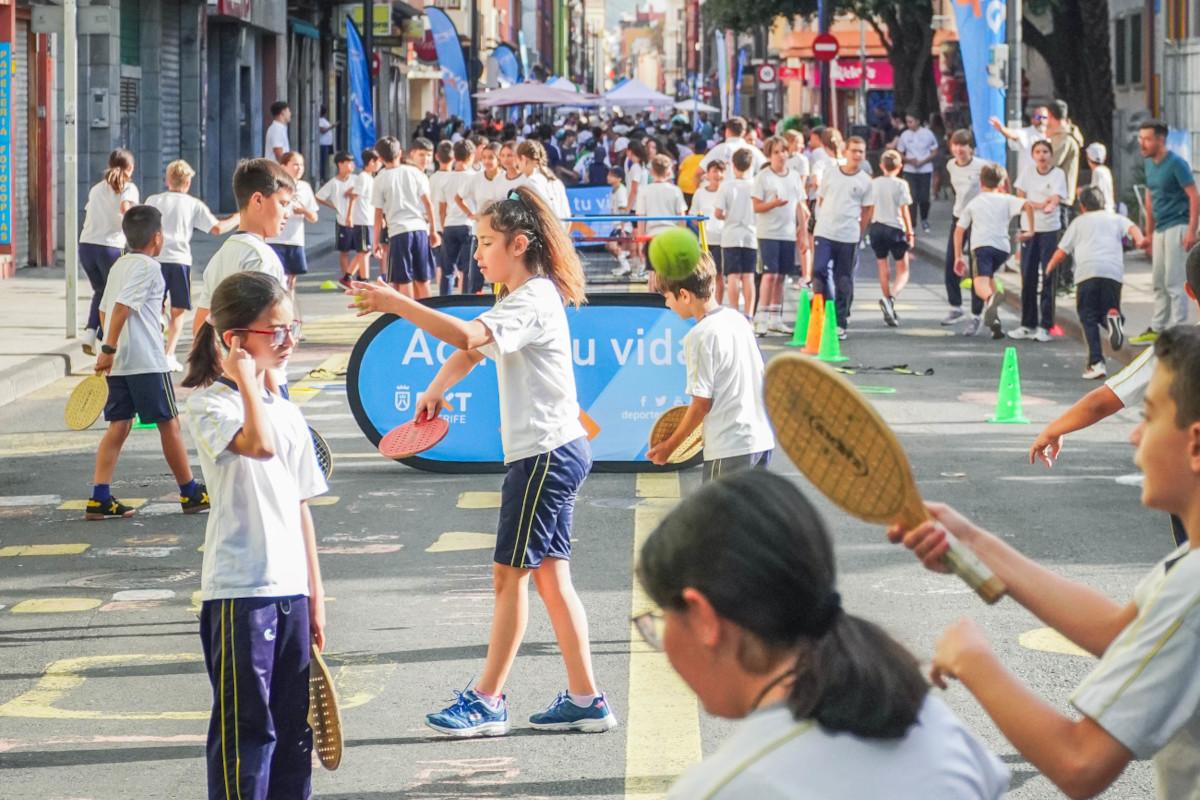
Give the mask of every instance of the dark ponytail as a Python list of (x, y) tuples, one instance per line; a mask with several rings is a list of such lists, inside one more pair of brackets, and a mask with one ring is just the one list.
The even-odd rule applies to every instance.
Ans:
[(187, 358), (188, 368), (181, 385), (188, 388), (198, 388), (208, 386), (221, 376), (222, 351), (219, 345), (223, 332), (249, 327), (266, 311), (286, 300), (289, 296), (281, 283), (270, 275), (258, 272), (238, 272), (224, 279), (212, 292), (210, 314), (197, 331)]
[[(795, 719), (814, 719), (826, 729), (872, 739), (891, 739), (903, 736), (916, 719), (929, 689), (914, 657), (877, 625), (843, 613), (835, 587), (836, 575), (831, 539), (819, 514), (792, 482), (771, 473), (754, 470), (739, 473), (707, 484), (665, 518), (643, 545), (637, 570), (639, 580), (653, 600), (663, 609), (681, 609), (684, 588), (692, 587), (704, 595), (718, 614), (757, 639), (763, 648), (780, 656), (798, 651), (788, 703)], [(743, 657), (742, 667), (754, 673), (764, 668)]]
[[(504, 235), (506, 243), (510, 243), (517, 234), (524, 234), (528, 241), (524, 262), (526, 268), (532, 275), (549, 277), (555, 284), (565, 303), (580, 306), (585, 300), (585, 278), (579, 255), (557, 217), (539, 193), (525, 185), (510, 193), (507, 199), (492, 202), (480, 214), (480, 218), (488, 218), (491, 229)], [(499, 296), (504, 297), (508, 291), (501, 286)]]

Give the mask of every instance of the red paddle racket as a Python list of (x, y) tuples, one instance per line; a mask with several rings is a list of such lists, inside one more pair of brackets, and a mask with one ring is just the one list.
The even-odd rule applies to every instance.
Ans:
[(395, 428), (385, 435), (379, 445), (379, 452), (387, 458), (396, 460), (410, 457), (426, 451), (438, 444), (448, 434), (449, 424), (444, 418), (439, 416), (433, 419), (412, 420)]

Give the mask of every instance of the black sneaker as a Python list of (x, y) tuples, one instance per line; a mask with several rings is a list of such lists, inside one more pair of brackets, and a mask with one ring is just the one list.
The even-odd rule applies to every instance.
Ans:
[(1107, 323), (1110, 345), (1115, 350), (1120, 350), (1123, 346), (1125, 342), (1125, 338), (1121, 316), (1119, 310), (1111, 309), (1107, 317)]
[(343, 287), (348, 288), (352, 288), (352, 280), (349, 275), (344, 272), (338, 281)]
[(195, 514), (210, 508), (210, 503), (209, 498), (205, 484), (198, 482), (194, 493), (190, 496), (181, 496), (181, 503), (183, 514)]
[(93, 498), (88, 501), (85, 512), (86, 520), (94, 521), (115, 518), (129, 518), (135, 514), (135, 509), (124, 505), (114, 498), (110, 497), (107, 501), (100, 501)]

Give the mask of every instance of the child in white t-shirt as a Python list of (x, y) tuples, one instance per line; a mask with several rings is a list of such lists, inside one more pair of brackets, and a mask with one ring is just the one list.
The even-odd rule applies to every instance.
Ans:
[(121, 224), (124, 213), (139, 202), (138, 188), (131, 180), (134, 169), (134, 156), (122, 147), (110, 153), (107, 168), (101, 181), (91, 187), (85, 208), (84, 221), (79, 233), (79, 263), (94, 290), (86, 328), (82, 340), (82, 349), (88, 355), (96, 355), (95, 343), (103, 334), (99, 312), (101, 301), (110, 269), (119, 257), (126, 243)]
[(571, 521), (577, 493), (592, 464), (576, 394), (570, 335), (564, 303), (579, 304), (584, 300), (584, 277), (581, 262), (555, 211), (531, 187), (520, 187), (506, 200), (491, 205), (478, 220), (479, 264), (485, 277), (499, 286), (496, 305), (473, 320), (464, 320), (425, 306), (381, 284), (355, 283), (353, 295), (360, 315), (378, 311), (394, 313), (457, 348), (416, 403), (415, 419), (433, 419), (445, 408), (445, 392), (486, 357), (495, 362), (498, 379), (502, 445), (508, 472), (503, 486), (497, 542), (492, 570), (496, 599), (495, 618), (486, 663), (475, 688), (464, 689), (450, 706), (425, 718), (431, 728), (451, 736), (503, 735), (510, 729), (503, 690), (525, 629), (530, 578), (534, 581), (549, 613), (567, 669), (568, 689), (529, 720), (534, 729), (601, 732), (618, 724), (593, 676), (585, 613), (570, 578)]
[(1060, 203), (1067, 198), (1067, 179), (1062, 169), (1052, 165), (1053, 150), (1050, 141), (1042, 139), (1034, 142), (1031, 152), (1034, 163), (1026, 167), (1018, 177), (1013, 186), (1018, 196), (1026, 198), (1036, 206), (1031, 236), (1025, 240), (1021, 257), (1022, 287), (1022, 325), (1007, 332), (1011, 339), (1033, 339), (1040, 342), (1050, 342), (1049, 329), (1054, 325), (1054, 300), (1055, 290), (1052, 279), (1045, 273), (1056, 246), (1061, 228)]
[(339, 262), (342, 274), (339, 282), (346, 286), (355, 270), (353, 261), (364, 246), (370, 249), (370, 234), (364, 236), (362, 230), (354, 225), (350, 217), (360, 184), (359, 176), (354, 174), (354, 157), (349, 151), (341, 151), (333, 156), (337, 175), (325, 183), (315, 194), (315, 202), (335, 210), (335, 245), (339, 255)]
[[(630, 227), (625, 221), (612, 222), (609, 239), (604, 248), (618, 260), (618, 267), (612, 271), (613, 276), (622, 277), (632, 274), (632, 265), (629, 260), (630, 244), (629, 232)], [(626, 215), (630, 214), (629, 203), (629, 192), (624, 183), (625, 173), (623, 167), (613, 166), (607, 170), (607, 182), (610, 187), (609, 210), (610, 215)]]
[(463, 139), (453, 144), (452, 153), (454, 164), (453, 171), (449, 172), (439, 197), (436, 201), (443, 228), (443, 269), (440, 287), (442, 294), (450, 294), (456, 284), (462, 292), (461, 283), (469, 272), (472, 249), (472, 219), (456, 199), (474, 180), (477, 174), (470, 168), (476, 154), (471, 140)]
[[(1010, 256), (1009, 225), (1013, 217), (1025, 211), (1029, 225), (1033, 225), (1034, 205), (1023, 199), (1007, 194), (1004, 190), (1008, 174), (1002, 167), (989, 163), (983, 167), (980, 173), (981, 192), (961, 212), (954, 231), (954, 252), (959, 253), (955, 266), (955, 274), (960, 278), (967, 274), (967, 261), (961, 256), (966, 229), (971, 229), (972, 289), (984, 304), (982, 315), (975, 317), (964, 331), (964, 335), (975, 335), (983, 325), (990, 329), (995, 340), (1003, 337), (998, 313), (1003, 294), (994, 284), (994, 275), (1001, 270)], [(1018, 241), (1027, 241), (1030, 233), (1024, 232), (1018, 235)]]
[(762, 335), (768, 332), (791, 334), (793, 330), (782, 322), (783, 285), (787, 275), (797, 275), (796, 250), (808, 251), (808, 210), (805, 202), (804, 179), (786, 166), (789, 155), (786, 142), (781, 136), (771, 136), (764, 144), (763, 151), (769, 163), (755, 175), (752, 202), (755, 211), (759, 253), (763, 264), (756, 333)]
[(1107, 148), (1103, 143), (1093, 142), (1086, 147), (1085, 152), (1088, 165), (1091, 172), (1091, 186), (1100, 190), (1104, 200), (1103, 209), (1111, 212), (1116, 210), (1114, 185), (1112, 172), (1106, 164)]
[[(434, 154), (435, 171), (429, 176), (430, 198), (434, 214), (436, 227), (442, 238), (442, 244), (431, 248), (436, 265), (435, 271), (440, 295), (450, 294), (456, 282), (455, 269), (445, 264), (445, 216), (457, 187), (458, 177), (455, 173), (454, 144), (449, 140), (443, 140), (437, 144)], [(457, 141), (463, 141), (460, 137)]]
[(239, 224), (239, 215), (235, 214), (223, 220), (218, 220), (203, 201), (188, 194), (195, 171), (185, 160), (177, 160), (168, 164), (166, 171), (167, 192), (150, 195), (145, 203), (159, 209), (162, 214), (164, 245), (158, 259), (161, 266), (170, 309), (165, 350), (169, 369), (174, 373), (184, 370), (175, 355), (175, 350), (182, 332), (184, 313), (192, 308), (191, 285), (192, 256), (190, 242), (194, 229), (217, 235), (227, 233)]
[(278, 255), (287, 277), (287, 288), (292, 294), (295, 305), (295, 284), (298, 276), (308, 272), (305, 244), (305, 224), (318, 222), (318, 205), (310, 184), (302, 179), (305, 169), (305, 158), (298, 152), (292, 151), (283, 154), (279, 163), (293, 179), (295, 184), (290, 214), (279, 234), (267, 237), (266, 241)]
[(1083, 212), (1071, 222), (1052, 257), (1047, 270), (1048, 275), (1069, 255), (1074, 255), (1077, 312), (1088, 347), (1088, 360), (1082, 378), (1092, 380), (1107, 377), (1100, 337), (1100, 326), (1106, 325), (1112, 347), (1118, 350), (1124, 343), (1123, 321), (1120, 305), (1124, 266), (1123, 257), (1123, 241), (1127, 235), (1140, 247), (1145, 238), (1139, 228), (1129, 219), (1105, 208), (1105, 198), (1101, 189), (1093, 185), (1083, 188), (1078, 195)]
[[(949, 145), (953, 158), (948, 161), (946, 167), (954, 197), (951, 231), (947, 241), (944, 265), (944, 280), (950, 311), (941, 321), (942, 326), (951, 326), (964, 317), (961, 280), (953, 270), (961, 252), (954, 252), (954, 229), (963, 210), (981, 191), (979, 175), (987, 161), (974, 155), (973, 136), (971, 130), (959, 129), (951, 135)], [(969, 325), (978, 326), (974, 319), (982, 319), (983, 305), (976, 294), (971, 294), (971, 307), (973, 317)], [(970, 233), (968, 228), (963, 243), (969, 243)]]
[(754, 312), (756, 289), (754, 279), (757, 266), (757, 239), (756, 218), (753, 206), (753, 183), (747, 176), (754, 162), (748, 147), (734, 151), (731, 161), (735, 178), (724, 180), (719, 190), (714, 212), (716, 219), (722, 222), (721, 245), (727, 297), (735, 311), (741, 306), (743, 315), (750, 321)]
[(180, 426), (174, 393), (161, 337), (161, 309), (165, 284), (159, 264), (155, 260), (163, 248), (162, 215), (156, 207), (142, 205), (130, 207), (123, 215), (122, 230), (130, 252), (117, 260), (109, 274), (100, 310), (105, 336), (94, 370), (106, 373), (108, 396), (103, 413), (109, 425), (96, 453), (93, 494), (85, 509), (86, 520), (133, 517), (135, 511), (112, 497), (110, 488), (121, 449), (132, 428), (135, 417), (159, 428), (163, 453), (179, 487), (183, 514), (195, 514), (209, 507), (206, 488), (194, 480)]
[[(687, 205), (682, 192), (672, 179), (672, 162), (669, 156), (660, 153), (651, 160), (650, 171), (652, 181), (640, 190), (634, 211), (638, 216), (649, 217), (660, 217), (683, 216), (687, 214)], [(666, 220), (637, 222), (638, 239), (643, 241), (661, 232), (685, 223)], [(655, 291), (655, 277), (653, 265), (647, 259), (647, 291)]]
[(830, 165), (823, 172), (817, 194), (818, 200), (814, 230), (813, 292), (826, 300), (834, 299), (837, 319), (837, 335), (844, 340), (851, 311), (859, 244), (870, 222), (873, 202), (873, 181), (861, 167), (866, 154), (866, 142), (860, 137), (854, 136), (847, 140), (844, 150), (845, 162)]
[(288, 293), (269, 275), (245, 271), (226, 278), (213, 290), (210, 316), (197, 335), (184, 385), (199, 389), (187, 399), (189, 424), (205, 476), (212, 487), (212, 508), (206, 530), (202, 570), (200, 632), (204, 658), (214, 697), (207, 747), (209, 796), (225, 796), (232, 785), (245, 797), (281, 796), (302, 797), (309, 794), (313, 743), (308, 721), (310, 645), (322, 651), (325, 643), (324, 593), (309, 499), (328, 491), (305, 419), (298, 408), (269, 389), (268, 373), (283, 369), (300, 336)]
[(695, 271), (684, 279), (660, 278), (659, 287), (668, 308), (685, 320), (695, 320), (696, 324), (685, 336), (683, 347), (686, 354), (688, 409), (678, 427), (670, 437), (647, 452), (647, 459), (658, 465), (665, 464), (682, 442), (700, 425), (704, 425), (704, 482), (744, 469), (768, 469), (775, 441), (763, 396), (764, 362), (751, 326), (744, 316), (717, 303), (713, 290), (717, 277), (715, 265), (707, 254), (703, 253)]
[(505, 176), (499, 157), (502, 147), (498, 142), (484, 144), (475, 150), (475, 159), (479, 167), (461, 186), (455, 201), (468, 218), (471, 234), (468, 258), (468, 272), (464, 278), (462, 290), (464, 294), (477, 294), (482, 292), (485, 283), (474, 254), (478, 241), (474, 234), (478, 217), (489, 205), (505, 198), (510, 190), (510, 185)]
[[(383, 246), (378, 235), (386, 222), (388, 237), (387, 261), (384, 267), (387, 282), (401, 293), (420, 298), (430, 296), (430, 282), (434, 276), (434, 261), (431, 249), (440, 245), (440, 236), (430, 194), (430, 184), (422, 167), (398, 163), (401, 155), (398, 142), (390, 136), (377, 142), (376, 147), (385, 166), (376, 176), (371, 196), (376, 207), (375, 229), (377, 234), (375, 252), (377, 258), (383, 258)], [(427, 150), (414, 151), (414, 159), (424, 162)]]
[(697, 186), (692, 198), (688, 213), (694, 216), (705, 216), (709, 218), (703, 222), (708, 254), (712, 256), (716, 271), (714, 296), (718, 305), (723, 304), (725, 283), (721, 245), (723, 222), (715, 217), (715, 213), (721, 184), (725, 176), (726, 166), (723, 161), (715, 160), (709, 164), (704, 174), (704, 182)]
[[(359, 280), (368, 280), (370, 272), (370, 259), (374, 247), (373, 234), (373, 227), (375, 219), (375, 209), (372, 194), (375, 176), (379, 170), (382, 162), (376, 150), (372, 146), (363, 150), (361, 157), (363, 168), (355, 177), (356, 182), (352, 186), (352, 203), (349, 214), (351, 227), (359, 231), (360, 247), (354, 254), (351, 264), (351, 278)], [(344, 287), (350, 285), (348, 281), (342, 281)]]
[[(915, 244), (915, 232), (911, 215), (912, 196), (909, 183), (898, 177), (902, 166), (902, 156), (897, 150), (886, 150), (880, 158), (881, 175), (873, 180), (872, 192), (874, 201), (869, 235), (870, 243), (876, 257), (881, 289), (883, 296), (879, 302), (885, 322), (890, 328), (899, 325), (894, 302), (909, 280), (909, 251)], [(889, 256), (896, 262), (895, 282), (891, 278)]]

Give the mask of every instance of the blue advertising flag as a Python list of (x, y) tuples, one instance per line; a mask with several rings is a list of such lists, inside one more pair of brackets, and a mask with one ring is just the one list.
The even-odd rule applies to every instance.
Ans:
[(715, 33), (715, 58), (717, 66), (718, 90), (722, 117), (729, 118), (728, 63), (726, 51), (725, 32), (718, 29)]
[(445, 12), (433, 6), (426, 6), (424, 10), (429, 22), (442, 75), (444, 91), (447, 99), (447, 111), (450, 116), (456, 116), (469, 124), (473, 121), (469, 79), (461, 44), (454, 24)]
[(990, 46), (1006, 43), (1006, 4), (1004, 0), (971, 0), (955, 4), (960, 51), (967, 87), (973, 131), (976, 141), (978, 156), (1001, 165), (1006, 161), (1006, 144), (1002, 134), (989, 125), (989, 117), (1005, 118), (1004, 90), (988, 86), (988, 69)]
[(376, 133), (368, 71), (369, 67), (359, 34), (349, 15), (346, 16), (347, 60), (349, 80), (349, 101), (350, 107), (349, 148), (358, 166), (362, 166), (360, 155), (364, 148), (374, 146), (376, 139)]
[(493, 56), (496, 60), (499, 70), (501, 79), (511, 85), (518, 83), (521, 77), (520, 68), (516, 55), (510, 46), (506, 44), (500, 44), (493, 51)]
[(740, 103), (744, 70), (746, 59), (746, 51), (744, 47), (739, 49), (734, 90), (734, 115), (740, 114)]

